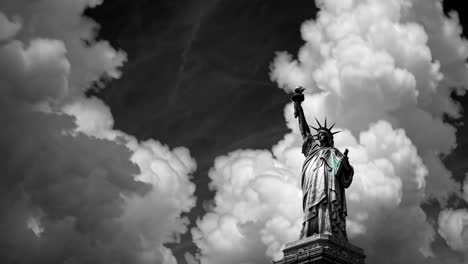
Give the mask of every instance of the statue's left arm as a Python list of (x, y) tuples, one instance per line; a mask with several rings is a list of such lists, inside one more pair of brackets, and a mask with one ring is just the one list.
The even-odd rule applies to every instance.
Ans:
[(344, 188), (348, 188), (350, 186), (353, 179), (354, 171), (353, 167), (350, 165), (347, 154), (348, 154), (348, 150), (347, 148), (343, 154), (342, 160), (340, 164), (339, 175), (340, 176), (342, 185)]

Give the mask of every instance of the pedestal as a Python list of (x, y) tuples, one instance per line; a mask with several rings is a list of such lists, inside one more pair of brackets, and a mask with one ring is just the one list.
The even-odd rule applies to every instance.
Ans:
[(283, 259), (279, 261), (273, 261), (274, 264), (332, 264), (364, 264), (365, 255), (362, 249), (353, 245), (348, 242), (340, 241), (333, 238), (332, 236), (323, 234), (318, 234), (309, 237), (286, 244), (286, 245), (283, 251), (284, 255)]

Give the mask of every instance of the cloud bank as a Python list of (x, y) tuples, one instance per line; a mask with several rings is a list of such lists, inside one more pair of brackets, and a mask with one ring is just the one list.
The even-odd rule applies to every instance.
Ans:
[[(307, 88), (305, 101), (303, 105), (307, 120), (322, 119), (326, 116), (345, 131), (336, 136), (335, 145), (340, 149), (349, 148), (350, 163), (355, 167), (355, 180), (347, 191), (348, 207), (348, 232), (352, 242), (364, 248), (370, 263), (444, 263), (449, 258), (461, 262), (453, 250), (441, 256), (431, 246), (437, 235), (432, 221), (439, 221), (439, 233), (454, 250), (459, 250), (464, 239), (463, 228), (466, 211), (443, 211), (438, 219), (428, 219), (420, 206), (429, 199), (437, 199), (444, 207), (451, 195), (462, 196), (459, 183), (453, 180), (450, 173), (441, 161), (441, 156), (450, 153), (456, 145), (455, 128), (443, 120), (444, 116), (460, 118), (460, 107), (449, 97), (452, 92), (463, 94), (468, 86), (466, 60), (468, 56), (468, 44), (461, 36), (461, 30), (456, 13), (444, 14), (440, 1), (404, 0), (395, 1), (377, 0), (320, 1), (316, 2), (320, 9), (316, 19), (303, 22), (300, 33), (305, 42), (296, 56), (279, 51), (271, 66), (271, 79), (288, 93), (298, 84)], [(200, 249), (199, 261), (205, 263), (260, 263), (281, 257), (280, 246), (298, 238), (300, 225), (300, 201), (299, 176), (303, 158), (300, 151), (302, 142), (291, 104), (287, 104), (284, 111), (286, 124), (292, 130), (270, 150), (239, 150), (217, 158), (210, 172), (211, 186), (216, 194), (211, 210), (200, 220), (192, 231), (195, 242)]]
[(154, 140), (140, 142), (132, 136), (113, 129), (113, 119), (109, 108), (97, 98), (86, 98), (83, 93), (93, 85), (103, 88), (106, 80), (120, 77), (119, 67), (127, 60), (124, 52), (115, 50), (105, 41), (95, 40), (99, 25), (82, 15), (85, 8), (101, 4), (99, 0), (57, 0), (47, 1), (5, 0), (0, 5), (0, 119), (4, 126), (0, 134), (0, 155), (3, 159), (1, 166), (3, 174), (0, 190), (0, 224), (1, 236), (0, 263), (175, 263), (175, 258), (164, 243), (177, 241), (180, 234), (186, 232), (187, 220), (180, 216), (195, 205), (194, 185), (189, 179), (197, 165), (185, 147), (172, 148)]

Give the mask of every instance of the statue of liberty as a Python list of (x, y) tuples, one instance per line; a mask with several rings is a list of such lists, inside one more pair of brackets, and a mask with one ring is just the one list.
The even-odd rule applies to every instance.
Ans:
[(294, 104), (294, 116), (298, 118), (300, 130), (304, 140), (302, 151), (306, 158), (303, 165), (301, 185), (303, 192), (303, 208), (304, 216), (300, 239), (311, 236), (315, 234), (327, 234), (344, 241), (347, 241), (346, 224), (347, 209), (345, 195), (345, 188), (349, 187), (352, 181), (354, 172), (353, 167), (349, 164), (347, 156), (347, 149), (342, 153), (334, 147), (333, 135), (337, 133), (331, 131), (334, 124), (327, 128), (327, 122), (326, 117), (323, 127), (316, 118), (317, 128), (311, 126), (317, 133), (312, 135), (305, 118), (301, 104), (304, 100), (303, 92), (305, 88), (297, 87), (295, 93), (292, 97)]

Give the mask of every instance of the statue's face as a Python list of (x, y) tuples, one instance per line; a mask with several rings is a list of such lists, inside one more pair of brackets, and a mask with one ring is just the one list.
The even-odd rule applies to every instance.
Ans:
[(333, 146), (331, 135), (330, 135), (327, 133), (319, 133), (318, 138), (319, 141), (321, 146), (324, 147), (329, 147)]

